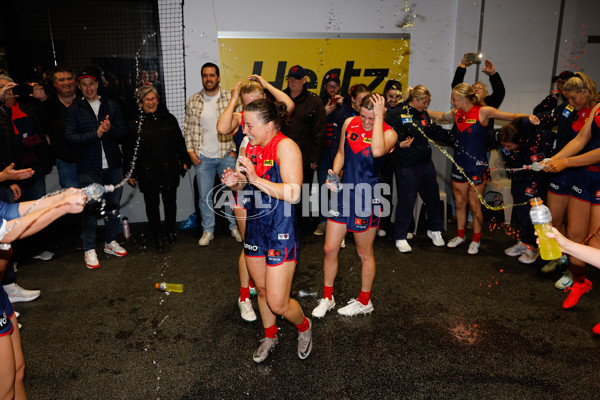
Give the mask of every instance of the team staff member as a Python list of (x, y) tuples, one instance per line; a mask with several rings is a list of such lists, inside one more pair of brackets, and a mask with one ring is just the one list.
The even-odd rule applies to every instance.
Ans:
[[(507, 169), (512, 169), (516, 171), (508, 173), (511, 180), (511, 192), (515, 204), (527, 202), (533, 198), (539, 197), (545, 202), (550, 179), (549, 175), (541, 171), (522, 170), (523, 165), (530, 165), (535, 162), (540, 162), (549, 156), (555, 144), (555, 138), (552, 132), (535, 129), (525, 117), (511, 122), (503, 127), (498, 134), (498, 140), (504, 160), (504, 164)], [(518, 261), (525, 264), (532, 264), (539, 256), (539, 249), (535, 241), (534, 229), (529, 216), (529, 207), (518, 206), (513, 208), (513, 215), (511, 222), (515, 229), (519, 240), (516, 244), (505, 250), (505, 254), (509, 256), (519, 256)]]
[[(246, 82), (238, 81), (231, 93), (231, 100), (217, 122), (217, 130), (219, 134), (224, 135), (235, 131), (234, 139), (237, 145), (238, 137), (241, 141), (238, 146), (238, 157), (243, 155), (248, 144), (248, 137), (243, 134), (244, 125), (243, 120), (243, 112), (234, 112), (240, 99), (244, 108), (254, 100), (266, 98), (265, 90), (277, 100), (285, 103), (288, 113), (294, 109), (294, 103), (285, 93), (274, 87), (259, 75), (251, 75)], [(256, 289), (251, 281), (245, 261), (243, 249), (237, 262), (240, 280), (240, 295), (238, 299), (238, 305), (241, 316), (245, 321), (252, 322), (257, 318), (249, 295), (256, 294)], [(232, 207), (240, 233), (244, 238), (247, 214), (244, 204), (237, 202)]]
[[(280, 129), (287, 117), (286, 107), (283, 103), (260, 99), (249, 104), (244, 111), (244, 132), (248, 137), (250, 147), (246, 147), (246, 157), (240, 157), (235, 172), (228, 168), (221, 178), (226, 185), (237, 191), (244, 189), (243, 197), (251, 199), (246, 205), (248, 216), (244, 246), (247, 266), (258, 292), (258, 303), (265, 333), (265, 337), (257, 350), (253, 353), (253, 360), (258, 363), (265, 360), (278, 342), (276, 320), (277, 315), (284, 317), (295, 325), (299, 333), (298, 340), (298, 355), (302, 360), (310, 354), (312, 347), (312, 330), (310, 320), (306, 318), (298, 302), (290, 297), (291, 286), (297, 260), (299, 238), (296, 231), (295, 210), (292, 204), (299, 200), (302, 180), (302, 155), (297, 145), (281, 133)], [(255, 204), (252, 200), (256, 196), (260, 198), (260, 204)], [(267, 206), (270, 212), (264, 213)]]
[[(486, 107), (470, 85), (462, 83), (454, 88), (451, 95), (451, 102), (455, 110), (454, 123), (451, 133), (455, 149), (454, 160), (461, 167), (460, 171), (455, 164), (452, 168), (452, 185), (456, 208), (458, 235), (448, 242), (447, 246), (452, 249), (465, 242), (465, 228), (467, 216), (467, 204), (469, 205), (473, 218), (473, 239), (468, 248), (468, 254), (475, 255), (479, 252), (481, 233), (483, 225), (483, 216), (478, 194), (483, 196), (489, 176), (489, 169), (486, 152), (486, 133), (490, 118), (510, 121), (516, 118), (527, 117), (534, 123), (539, 123), (537, 117), (519, 113), (512, 114), (500, 111), (492, 107)], [(466, 176), (475, 184), (475, 188), (471, 188), (470, 184)]]
[(432, 123), (427, 110), (431, 97), (429, 90), (420, 84), (413, 88), (409, 87), (405, 93), (405, 101), (386, 113), (386, 121), (398, 134), (398, 144), (393, 156), (393, 161), (396, 174), (396, 182), (398, 203), (396, 208), (395, 229), (395, 236), (396, 246), (401, 253), (410, 253), (412, 249), (406, 240), (417, 195), (421, 196), (426, 207), (428, 226), (427, 235), (436, 247), (446, 245), (440, 232), (443, 226), (440, 208), (439, 186), (437, 180), (437, 174), (431, 157), (432, 151), (427, 138), (423, 135), (422, 131), (430, 138), (437, 139), (440, 134), (444, 135), (444, 129), (438, 125)]
[[(476, 95), (488, 106), (496, 108), (499, 108), (505, 96), (505, 88), (502, 80), (498, 72), (496, 72), (494, 64), (488, 59), (484, 59), (485, 67), (482, 68), (482, 72), (488, 75), (492, 89), (492, 93), (488, 94), (486, 85), (480, 81), (474, 83), (472, 86)], [(455, 72), (453, 80), (451, 84), (452, 88), (459, 84), (464, 82), (467, 67), (474, 63), (471, 61), (467, 61), (467, 54), (465, 54)]]
[[(333, 172), (339, 175), (343, 169), (342, 190), (338, 193), (337, 216), (330, 216), (327, 225), (324, 252), (324, 296), (311, 314), (316, 317), (322, 317), (335, 306), (333, 287), (338, 268), (338, 256), (341, 243), (347, 231), (353, 232), (358, 255), (362, 265), (361, 288), (359, 297), (337, 311), (344, 316), (351, 316), (370, 313), (374, 310), (370, 297), (376, 269), (373, 253), (373, 243), (379, 223), (379, 216), (381, 196), (365, 196), (356, 185), (369, 185), (371, 194), (375, 193), (383, 157), (392, 151), (397, 140), (397, 133), (384, 122), (385, 100), (381, 95), (373, 94), (364, 98), (360, 107), (360, 116), (347, 119), (343, 126), (339, 149), (334, 161)], [(359, 209), (359, 203), (362, 203), (363, 209)]]

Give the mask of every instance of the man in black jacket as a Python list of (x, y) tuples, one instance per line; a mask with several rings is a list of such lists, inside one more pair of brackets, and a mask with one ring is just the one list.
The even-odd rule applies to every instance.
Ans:
[[(119, 145), (127, 131), (125, 119), (121, 110), (117, 103), (110, 99), (98, 96), (98, 88), (100, 79), (100, 71), (94, 67), (88, 67), (77, 77), (77, 84), (83, 96), (75, 99), (68, 109), (65, 124), (65, 134), (67, 142), (74, 146), (75, 160), (82, 188), (94, 183), (105, 185), (115, 185), (123, 181), (122, 156)], [(128, 253), (116, 242), (119, 226), (119, 205), (123, 189), (119, 188), (112, 192), (103, 194), (106, 201), (105, 218), (106, 234), (104, 252), (121, 257)], [(91, 210), (88, 204), (82, 216), (82, 234), (86, 265), (89, 269), (95, 269), (100, 267), (95, 249), (96, 245), (96, 238), (97, 210)]]

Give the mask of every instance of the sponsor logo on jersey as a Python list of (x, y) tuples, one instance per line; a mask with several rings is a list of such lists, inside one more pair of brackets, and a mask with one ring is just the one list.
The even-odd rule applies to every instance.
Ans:
[(331, 209), (330, 208), (329, 213), (332, 217), (339, 217), (340, 213), (340, 212), (336, 210)]
[(368, 143), (368, 144), (372, 143), (372, 139), (370, 138), (364, 138), (363, 141), (364, 143)]
[(596, 198), (600, 198), (600, 191), (597, 191), (596, 194), (595, 198), (596, 196)]
[(427, 126), (428, 124), (427, 120), (421, 120), (421, 125), (423, 126)]
[(282, 233), (278, 234), (278, 240), (288, 240), (289, 238), (289, 234), (287, 233), (280, 234)]
[(403, 124), (410, 124), (412, 123), (412, 119), (411, 115), (403, 114), (401, 114), (402, 125)]
[(555, 190), (558, 190), (559, 189), (559, 185), (555, 183), (550, 183), (550, 187)]
[(359, 218), (355, 218), (355, 225), (358, 226), (364, 226), (366, 224), (366, 220), (361, 219)]
[(572, 187), (572, 191), (573, 191), (578, 194), (582, 194), (583, 190), (579, 187), (574, 185)]
[(539, 153), (541, 154), (535, 154), (531, 156), (531, 160), (532, 162), (536, 162), (540, 161), (544, 159), (544, 157), (543, 153)]
[(268, 255), (270, 257), (278, 257), (282, 255), (282, 252), (280, 250), (270, 249), (269, 248)]
[(354, 132), (350, 132), (347, 134), (347, 138), (352, 141), (356, 141), (359, 137), (360, 136), (356, 133)]
[(475, 119), (467, 119), (466, 122), (468, 124), (473, 124), (477, 122), (477, 120)]
[(364, 157), (369, 157), (369, 150), (363, 150), (362, 153)]
[(272, 166), (274, 165), (274, 161), (271, 159), (269, 160), (264, 160), (263, 165), (266, 166)]
[(527, 188), (526, 188), (525, 192), (527, 195), (531, 195), (534, 194), (535, 190), (529, 187)]

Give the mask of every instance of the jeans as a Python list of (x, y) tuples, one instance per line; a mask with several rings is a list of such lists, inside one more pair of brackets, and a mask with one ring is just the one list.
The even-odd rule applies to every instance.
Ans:
[(59, 182), (60, 186), (64, 189), (72, 187), (76, 188), (80, 187), (79, 181), (79, 177), (76, 168), (76, 164), (63, 161), (59, 159), (56, 159), (56, 164), (59, 178)]
[[(213, 199), (214, 193), (213, 189), (216, 175), (220, 177), (223, 171), (227, 168), (235, 169), (236, 157), (232, 157), (228, 155), (222, 158), (210, 158), (200, 155), (199, 157), (202, 162), (194, 167), (197, 177), (197, 182), (199, 194), (199, 207), (202, 219), (201, 224), (204, 232), (214, 233), (215, 219), (213, 203)], [(229, 202), (225, 206), (225, 211), (230, 230), (234, 229), (237, 225)]]
[(36, 200), (46, 195), (45, 175), (38, 175), (34, 174), (31, 178), (20, 182), (16, 182), (21, 189), (21, 197), (17, 200), (20, 202), (27, 201)]
[[(119, 206), (122, 193), (122, 187), (112, 192), (103, 194), (103, 199), (106, 203), (104, 207), (104, 215), (106, 232), (105, 237), (105, 242), (109, 243), (117, 239), (120, 224), (119, 213)], [(94, 250), (96, 246), (96, 230), (98, 215), (97, 204), (87, 204), (82, 214), (82, 235), (84, 251)], [(94, 172), (80, 173), (80, 183), (83, 188), (93, 183), (99, 183), (103, 185), (111, 184), (115, 185), (119, 183), (123, 180), (123, 173), (121, 168), (112, 168)]]

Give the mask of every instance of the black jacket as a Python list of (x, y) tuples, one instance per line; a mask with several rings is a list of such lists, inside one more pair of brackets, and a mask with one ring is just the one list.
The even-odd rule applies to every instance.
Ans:
[[(300, 148), (302, 154), (304, 167), (307, 168), (311, 161), (318, 164), (321, 160), (325, 142), (326, 113), (321, 98), (317, 95), (304, 88), (301, 93), (293, 99), (295, 107), (286, 128), (282, 130), (284, 134), (296, 142)], [(289, 95), (289, 87), (284, 92)]]
[[(484, 101), (486, 105), (495, 108), (499, 108), (505, 96), (505, 88), (499, 74), (497, 72), (489, 76), (492, 92), (488, 95)], [(466, 73), (466, 68), (457, 67), (451, 87), (453, 88), (457, 85), (464, 82), (464, 77)]]
[[(407, 167), (414, 166), (431, 161), (432, 151), (428, 140), (423, 134), (434, 140), (447, 139), (447, 133), (445, 129), (436, 124), (432, 123), (427, 111), (419, 111), (405, 103), (402, 103), (387, 112), (385, 120), (398, 134), (397, 144), (393, 154), (395, 164)], [(409, 137), (413, 137), (413, 141), (410, 147), (406, 148), (400, 148), (399, 144)]]
[(134, 171), (131, 177), (137, 179), (141, 191), (144, 192), (146, 188), (161, 189), (170, 189), (178, 187), (180, 180), (179, 176), (185, 174), (184, 164), (189, 168), (192, 164), (187, 151), (185, 141), (176, 118), (165, 109), (159, 108), (154, 114), (143, 114), (143, 123), (139, 131), (139, 118), (129, 120), (129, 130), (123, 145), (125, 174), (129, 173), (139, 132), (141, 137), (137, 154)]
[[(116, 102), (105, 97), (101, 97), (98, 119), (86, 99), (77, 98), (68, 109), (65, 124), (65, 134), (67, 142), (73, 145), (78, 173), (97, 172), (102, 171), (102, 149), (104, 149), (109, 168), (122, 167), (122, 157), (119, 144), (123, 139), (127, 131), (126, 124), (121, 109)], [(107, 115), (111, 123), (111, 128), (99, 139), (97, 132), (99, 122), (104, 120)]]

